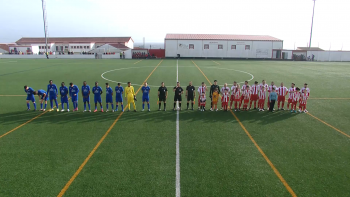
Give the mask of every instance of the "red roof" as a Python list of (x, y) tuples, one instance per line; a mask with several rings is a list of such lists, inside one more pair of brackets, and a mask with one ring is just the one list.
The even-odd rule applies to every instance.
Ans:
[(119, 49), (128, 49), (130, 48), (122, 44), (116, 43), (114, 44), (107, 44), (109, 45)]
[(233, 35), (215, 34), (167, 34), (165, 40), (233, 40), (252, 41), (282, 41), (282, 40), (275, 38), (271, 36), (265, 35)]
[[(51, 37), (47, 39), (49, 43), (122, 43), (129, 42), (130, 38), (132, 41), (132, 37)], [(43, 37), (34, 37), (28, 38), (24, 37), (15, 42), (18, 44), (34, 44), (45, 43), (45, 38)]]
[(9, 46), (6, 44), (0, 44), (0, 48), (4, 50), (9, 52)]

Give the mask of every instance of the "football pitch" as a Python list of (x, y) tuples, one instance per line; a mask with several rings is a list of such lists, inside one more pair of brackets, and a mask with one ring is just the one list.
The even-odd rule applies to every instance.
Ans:
[[(0, 79), (1, 83), (0, 96), (0, 196), (160, 196), (221, 196), (350, 196), (350, 114), (350, 95), (349, 91), (350, 71), (350, 63), (320, 62), (207, 60), (188, 59), (142, 60), (48, 60), (0, 59)], [(307, 104), (308, 113), (290, 113), (290, 111), (260, 112), (255, 110), (236, 112), (231, 111), (203, 112), (197, 110), (197, 97), (194, 111), (186, 109), (185, 95), (183, 98), (182, 111), (173, 111), (173, 90), (178, 80), (184, 90), (191, 80), (196, 88), (203, 82), (209, 87), (216, 78), (221, 88), (225, 82), (232, 86), (233, 81), (242, 82), (249, 79), (249, 84), (265, 79), (269, 85), (273, 80), (278, 87), (282, 81), (288, 89), (293, 81), (300, 89), (304, 83), (309, 83), (310, 97)], [(64, 81), (67, 86), (71, 81), (81, 89), (84, 80), (92, 87), (97, 80), (105, 92), (105, 83), (109, 82), (114, 91), (117, 82), (121, 82), (124, 88), (129, 80), (137, 93), (137, 112), (119, 112), (97, 113), (82, 112), (83, 106), (82, 97), (79, 92), (79, 112), (73, 112), (73, 105), (69, 100), (71, 112), (26, 111), (26, 97), (23, 86), (27, 85), (36, 90), (46, 88), (50, 79), (58, 86)], [(150, 97), (151, 111), (141, 112), (142, 107), (140, 87), (145, 80), (151, 88)], [(158, 111), (157, 91), (162, 81), (168, 89), (167, 111)], [(40, 110), (39, 97), (35, 96), (37, 105)], [(101, 98), (105, 109), (105, 93)], [(210, 109), (210, 102), (206, 102), (206, 108)], [(92, 110), (94, 106), (92, 95), (91, 102)]]

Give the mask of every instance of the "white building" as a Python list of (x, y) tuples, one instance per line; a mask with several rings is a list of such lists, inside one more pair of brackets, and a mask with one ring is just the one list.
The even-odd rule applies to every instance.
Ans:
[[(134, 46), (134, 40), (130, 37), (49, 37), (48, 40), (48, 47), (47, 51), (50, 52), (66, 52), (64, 53), (72, 52), (76, 53), (87, 52), (91, 50), (99, 47), (106, 44), (121, 44), (127, 47), (132, 49)], [(10, 46), (10, 50), (14, 50), (24, 52), (23, 50), (26, 49), (26, 52), (30, 48), (31, 52), (35, 54), (46, 51), (45, 38), (41, 37), (42, 38), (28, 38), (24, 37), (16, 41), (17, 46)]]
[(279, 39), (269, 36), (243, 35), (231, 35), (197, 34), (167, 34), (165, 40), (165, 57), (176, 57), (180, 54), (180, 57), (197, 58), (276, 58), (280, 59), (281, 52), (283, 48), (283, 41)]

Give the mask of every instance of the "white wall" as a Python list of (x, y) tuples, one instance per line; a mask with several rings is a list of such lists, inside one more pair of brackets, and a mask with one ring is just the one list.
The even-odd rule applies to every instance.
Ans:
[[(52, 59), (95, 59), (95, 55), (60, 55), (54, 54), (56, 55), (49, 55), (49, 58)], [(4, 55), (0, 55), (0, 59), (46, 59), (46, 56), (44, 55), (6, 55), (2, 54)], [(114, 54), (116, 55), (102, 55), (102, 59), (120, 59), (120, 55), (118, 54)], [(132, 59), (131, 50), (126, 50), (128, 51), (124, 51), (126, 60), (127, 59)]]
[(315, 55), (314, 60), (317, 61), (350, 61), (350, 51), (308, 51), (306, 55), (312, 57), (312, 54)]
[(9, 48), (10, 52), (12, 49), (13, 51), (15, 47), (16, 48), (18, 53), (21, 52), (26, 54), (29, 47), (30, 49), (33, 47), (29, 46), (22, 47), (16, 46), (14, 47), (10, 46)]
[(177, 45), (178, 41), (176, 40), (165, 40), (165, 56), (168, 57), (176, 57), (177, 51)]
[[(46, 52), (45, 46), (47, 45), (40, 43), (42, 44), (31, 44), (32, 48), (32, 51), (34, 46), (36, 52), (33, 51), (33, 53), (38, 54), (40, 50), (40, 52)], [(51, 52), (55, 51), (55, 43), (48, 43), (48, 50), (47, 50), (48, 52), (53, 51)], [(41, 46), (41, 49), (39, 49), (39, 46)]]
[[(197, 57), (220, 58), (272, 58), (272, 49), (282, 49), (282, 41), (277, 42), (267, 41), (234, 41), (212, 40), (165, 40), (165, 53), (166, 57), (176, 57), (178, 53), (182, 57)], [(189, 49), (189, 44), (194, 44), (194, 49)], [(245, 48), (246, 44), (250, 46), (250, 50), (246, 50)], [(204, 49), (204, 45), (209, 44), (209, 49)], [(224, 49), (218, 49), (218, 45), (222, 45)], [(236, 49), (231, 49), (231, 45), (236, 45)]]
[(132, 49), (134, 48), (134, 41), (133, 43), (132, 39), (130, 39), (129, 42), (125, 42), (125, 44), (124, 45)]
[(273, 49), (283, 49), (283, 42), (279, 41), (274, 41), (272, 42), (273, 46)]

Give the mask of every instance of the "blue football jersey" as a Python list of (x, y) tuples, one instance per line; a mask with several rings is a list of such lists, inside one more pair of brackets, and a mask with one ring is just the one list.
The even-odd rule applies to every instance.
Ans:
[(82, 90), (83, 96), (89, 96), (90, 88), (90, 86), (88, 85), (84, 86), (82, 86)]
[(75, 95), (73, 94), (78, 94), (75, 96), (78, 96), (79, 88), (75, 85), (71, 86), (69, 86), (69, 92), (72, 97)]
[(149, 94), (150, 88), (148, 85), (147, 87), (143, 86), (142, 89), (143, 97), (149, 97)]
[(54, 84), (50, 85), (49, 83), (47, 87), (47, 92), (51, 95), (56, 95), (58, 91), (57, 88), (58, 87)]
[(100, 97), (102, 92), (102, 88), (99, 86), (96, 87), (95, 85), (92, 90), (92, 91), (95, 96), (96, 97)]
[(60, 90), (60, 95), (62, 96), (66, 96), (68, 93), (68, 88), (65, 86), (62, 87), (61, 85)]
[(113, 89), (111, 87), (107, 87), (109, 88), (106, 88), (106, 98), (111, 98), (112, 97)]
[(34, 94), (34, 89), (33, 89), (30, 87), (26, 90), (25, 91), (28, 97), (29, 96), (33, 96), (34, 95), (33, 92)]
[(124, 91), (123, 87), (121, 85), (120, 87), (116, 86), (115, 89), (115, 93), (117, 98), (118, 97), (122, 98), (123, 95), (122, 95)]
[(38, 95), (42, 96), (43, 94), (47, 94), (47, 92), (41, 89), (39, 90), (38, 91)]

